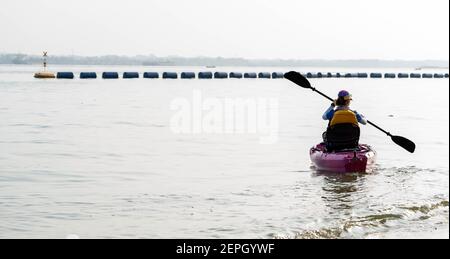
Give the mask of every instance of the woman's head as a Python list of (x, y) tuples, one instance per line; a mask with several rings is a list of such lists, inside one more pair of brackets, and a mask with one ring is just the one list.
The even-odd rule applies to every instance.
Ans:
[(344, 90), (342, 91), (340, 91), (338, 95), (338, 100), (337, 98), (336, 104), (339, 106), (349, 106), (352, 100), (352, 96), (348, 91)]

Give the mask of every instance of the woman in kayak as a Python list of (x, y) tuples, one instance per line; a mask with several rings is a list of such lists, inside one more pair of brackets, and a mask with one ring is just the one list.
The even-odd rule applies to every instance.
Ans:
[(352, 95), (347, 91), (344, 90), (338, 93), (338, 98), (327, 110), (323, 115), (323, 119), (329, 121), (327, 132), (324, 133), (324, 142), (329, 149), (339, 149), (354, 148), (358, 147), (360, 133), (359, 124), (367, 125), (367, 121), (364, 116), (350, 109), (350, 105), (352, 100)]

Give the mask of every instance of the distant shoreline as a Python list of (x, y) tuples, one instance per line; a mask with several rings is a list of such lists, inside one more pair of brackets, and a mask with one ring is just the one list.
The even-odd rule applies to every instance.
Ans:
[[(306, 60), (266, 59), (224, 58), (220, 57), (158, 57), (153, 55), (141, 56), (120, 56), (114, 55), (90, 57), (78, 56), (51, 56), (47, 59), (51, 65), (109, 65), (113, 66), (117, 65), (127, 66), (125, 65), (136, 66), (165, 66), (169, 67), (182, 66), (221, 67), (230, 67), (234, 66), (247, 67), (341, 67), (354, 68), (359, 67), (382, 68), (404, 68), (408, 67), (418, 69), (449, 69), (449, 61), (443, 60), (381, 60), (371, 59), (349, 60), (330, 60), (310, 59)], [(33, 65), (42, 63), (42, 57), (37, 55), (15, 54), (0, 54), (0, 64), (7, 65)]]

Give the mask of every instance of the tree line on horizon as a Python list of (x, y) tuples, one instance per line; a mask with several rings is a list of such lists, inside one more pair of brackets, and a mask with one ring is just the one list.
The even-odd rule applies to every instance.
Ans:
[[(48, 58), (49, 64), (60, 65), (122, 65), (145, 66), (244, 66), (251, 66), (296, 67), (405, 67), (424, 68), (428, 67), (437, 68), (449, 68), (449, 61), (439, 60), (419, 60), (415, 61), (397, 60), (378, 60), (372, 59), (350, 60), (294, 60), (272, 59), (254, 59), (234, 58), (212, 57), (195, 57), (191, 58), (171, 56), (172, 57), (158, 57), (153, 55), (127, 56), (110, 55), (85, 57), (86, 56), (60, 56), (55, 55)], [(42, 57), (37, 55), (15, 54), (0, 54), (0, 64), (31, 65), (42, 63)]]

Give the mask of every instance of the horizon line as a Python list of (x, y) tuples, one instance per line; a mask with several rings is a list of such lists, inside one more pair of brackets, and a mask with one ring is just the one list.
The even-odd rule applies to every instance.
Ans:
[[(153, 54), (138, 54), (134, 55), (118, 54), (87, 55), (74, 54), (50, 54), (49, 57), (63, 57), (68, 58), (72, 57), (91, 58), (111, 57), (132, 58), (137, 58), (141, 57), (148, 58), (152, 57), (155, 58), (171, 58), (194, 59), (202, 58), (211, 59), (221, 59), (230, 60), (237, 59), (249, 61), (372, 61), (395, 62), (427, 62), (431, 61), (444, 62), (450, 63), (450, 59), (435, 59), (431, 58), (427, 59), (410, 59), (394, 58), (390, 59), (374, 58), (354, 58), (350, 59), (340, 58), (336, 59), (314, 58), (290, 58), (292, 59), (284, 58), (259, 58), (237, 57), (213, 56), (191, 56), (171, 55), (161, 56)], [(0, 52), (0, 55), (23, 55), (33, 57), (40, 57), (43, 55), (18, 52)]]

